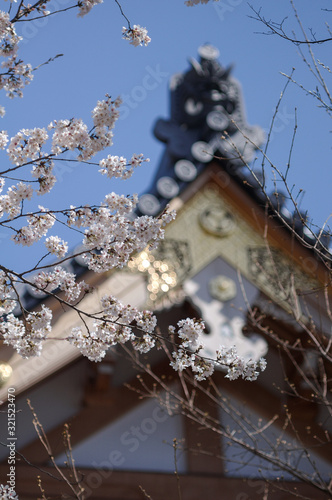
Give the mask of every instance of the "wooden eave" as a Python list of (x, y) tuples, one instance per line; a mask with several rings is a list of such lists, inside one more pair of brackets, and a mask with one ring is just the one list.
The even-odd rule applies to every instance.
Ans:
[[(151, 499), (166, 500), (178, 498), (180, 486), (182, 500), (213, 500), (217, 499), (228, 500), (240, 499), (261, 500), (266, 495), (269, 500), (288, 500), (293, 497), (290, 492), (301, 498), (315, 498), (315, 500), (329, 500), (331, 496), (308, 484), (281, 480), (279, 481), (274, 480), (266, 482), (263, 478), (227, 478), (213, 475), (189, 474), (176, 476), (175, 474), (152, 473), (137, 471), (111, 471), (79, 468), (79, 477), (83, 477), (88, 498), (95, 500), (143, 500), (147, 497), (142, 490), (142, 488)], [(62, 481), (52, 478), (52, 475), (59, 479), (59, 475), (51, 466), (33, 469), (28, 465), (21, 465), (20, 470), (20, 478), (16, 490), (20, 500), (34, 500), (40, 497), (41, 493), (37, 484), (37, 480), (33, 471), (40, 476), (42, 486), (48, 499), (72, 498), (72, 493), (68, 486)], [(7, 473), (6, 466), (0, 466), (0, 476)], [(66, 469), (61, 468), (61, 472), (68, 473)], [(65, 490), (68, 496), (63, 496)]]

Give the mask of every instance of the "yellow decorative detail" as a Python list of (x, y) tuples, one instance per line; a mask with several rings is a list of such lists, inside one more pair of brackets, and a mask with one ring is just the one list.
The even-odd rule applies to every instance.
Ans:
[(8, 363), (4, 362), (0, 362), (0, 387), (1, 387), (7, 383), (11, 376), (13, 371), (11, 367)]
[(170, 263), (163, 261), (157, 260), (155, 256), (147, 249), (138, 254), (128, 263), (128, 267), (132, 270), (137, 270), (141, 272), (147, 273), (148, 281), (147, 289), (149, 293), (149, 299), (153, 302), (157, 300), (162, 293), (166, 293), (177, 285), (177, 275)]
[[(188, 278), (197, 274), (216, 258), (220, 257), (261, 290), (268, 296), (279, 303), (283, 307), (288, 311), (289, 307), (286, 301), (280, 298), (280, 293), (277, 293), (274, 283), (263, 275), (253, 275), (249, 259), (249, 249), (256, 248), (268, 248), (268, 242), (263, 236), (265, 227), (262, 227), (260, 232), (253, 228), (242, 215), (236, 206), (224, 199), (222, 193), (217, 186), (210, 184), (199, 191), (181, 207), (174, 222), (166, 228), (166, 239), (185, 240), (188, 244), (191, 255), (191, 269)], [(231, 214), (236, 222), (231, 232), (224, 238), (217, 237), (203, 229), (200, 221), (202, 215), (209, 207), (219, 205), (221, 210)], [(295, 278), (295, 289), (298, 283), (301, 290), (306, 285), (310, 290), (314, 285), (314, 280), (296, 266), (290, 258), (284, 256), (285, 260), (293, 271)], [(303, 275), (301, 280), (296, 279), (299, 275)]]

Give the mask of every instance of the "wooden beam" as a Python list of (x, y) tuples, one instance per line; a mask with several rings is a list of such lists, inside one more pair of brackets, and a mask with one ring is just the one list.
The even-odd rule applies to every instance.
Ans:
[[(80, 469), (79, 473), (86, 490), (85, 499), (102, 500), (143, 500), (147, 498), (139, 487), (144, 489), (147, 495), (156, 500), (163, 500), (178, 499), (178, 484), (181, 489), (181, 500), (262, 500), (265, 492), (269, 500), (288, 500), (292, 497), (290, 491), (294, 492), (301, 498), (310, 498), (314, 500), (328, 500), (330, 496), (308, 484), (288, 481), (272, 481), (268, 484), (261, 478), (227, 478), (215, 475), (206, 475), (196, 474), (179, 476), (179, 482), (174, 474), (104, 470), (100, 471), (93, 469)], [(54, 475), (56, 471), (51, 467), (47, 467), (42, 470), (37, 470), (27, 465), (16, 465), (16, 491), (19, 496), (20, 500), (34, 500), (41, 495), (37, 482), (36, 476), (40, 475), (43, 488), (48, 499), (63, 498), (72, 498), (70, 489), (65, 483), (52, 478), (49, 474)], [(8, 469), (4, 466), (0, 466), (0, 476), (5, 477)]]

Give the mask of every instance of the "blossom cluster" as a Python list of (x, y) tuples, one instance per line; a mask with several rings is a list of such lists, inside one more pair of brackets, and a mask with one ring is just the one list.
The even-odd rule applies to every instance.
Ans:
[(32, 68), (30, 64), (25, 64), (20, 60), (17, 57), (18, 44), (21, 38), (16, 34), (14, 26), (10, 21), (9, 14), (2, 11), (0, 11), (0, 56), (7, 58), (0, 66), (5, 70), (0, 76), (0, 89), (5, 89), (8, 97), (12, 98), (16, 96), (22, 97), (22, 90), (26, 85), (30, 83), (33, 78), (32, 72)]
[(120, 178), (124, 180), (130, 178), (134, 172), (134, 168), (141, 165), (143, 161), (144, 162), (148, 162), (151, 160), (148, 158), (144, 158), (143, 154), (134, 154), (128, 163), (127, 158), (109, 155), (108, 157), (100, 161), (99, 166), (101, 167), (99, 171), (101, 173), (108, 176), (110, 178), (115, 177)]
[[(9, 14), (0, 10), (0, 56), (7, 58), (0, 64), (4, 71), (0, 75), (0, 89), (5, 89), (8, 97), (10, 98), (23, 96), (23, 88), (31, 82), (33, 78), (33, 70), (31, 64), (25, 64), (17, 55), (19, 41), (23, 39), (17, 35), (15, 30), (14, 23), (10, 22)], [(122, 28), (123, 38), (128, 39), (133, 46), (146, 45), (150, 42), (150, 38), (147, 34), (147, 29), (134, 24), (133, 28)], [(78, 17), (82, 17), (89, 13), (95, 5), (103, 3), (103, 0), (79, 0), (77, 4), (79, 8)], [(19, 6), (20, 12), (20, 16), (28, 16), (35, 8), (29, 4), (25, 7), (23, 4)], [(43, 15), (49, 15), (50, 11), (45, 10), (45, 3), (36, 7), (38, 12)], [(104, 135), (98, 135), (97, 142), (101, 142), (105, 139)], [(5, 112), (4, 108), (0, 105), (0, 116), (3, 116)]]
[(93, 208), (88, 206), (79, 208), (72, 207), (66, 214), (67, 218), (66, 224), (70, 227), (74, 226), (78, 228), (87, 227), (82, 244), (85, 252), (82, 256), (90, 270), (100, 273), (117, 267), (121, 268), (127, 263), (132, 253), (143, 250), (149, 244), (153, 244), (164, 238), (164, 226), (176, 216), (174, 212), (165, 212), (159, 217), (142, 216), (133, 219), (132, 213), (138, 200), (136, 195), (127, 197), (110, 192), (105, 198), (101, 206)]
[(1, 74), (0, 83), (0, 89), (5, 89), (7, 97), (11, 98), (18, 97), (23, 97), (23, 88), (30, 83), (33, 79), (33, 70), (31, 64), (25, 64), (22, 60), (18, 59), (16, 55), (13, 55), (6, 60), (2, 62), (1, 67), (5, 69), (5, 72)]
[[(48, 130), (54, 130), (52, 138), (52, 156), (56, 156), (67, 150), (73, 150), (77, 149), (79, 153), (78, 159), (83, 160), (89, 159), (97, 153), (111, 145), (113, 134), (111, 131), (114, 127), (115, 123), (119, 116), (119, 108), (122, 102), (119, 97), (113, 102), (108, 96), (104, 101), (98, 101), (97, 106), (93, 109), (92, 114), (94, 125), (92, 132), (89, 132), (86, 124), (80, 119), (62, 120), (51, 122), (48, 126)], [(32, 162), (38, 159), (38, 168), (34, 165), (33, 176), (47, 178), (50, 184), (50, 171), (54, 165), (49, 161), (50, 155), (44, 155), (41, 150), (43, 146), (49, 138), (48, 131), (44, 128), (35, 128), (33, 129), (22, 129), (16, 135), (11, 138), (7, 151), (9, 157), (12, 163), (17, 166), (21, 166), (28, 162)], [(8, 135), (3, 130), (0, 134), (0, 148), (4, 149), (8, 141)], [(141, 155), (137, 155), (139, 160)]]
[[(61, 216), (65, 217), (65, 223), (68, 227), (85, 228), (82, 251), (83, 257), (86, 261), (89, 269), (99, 272), (107, 271), (115, 267), (124, 267), (133, 252), (141, 251), (149, 244), (154, 244), (164, 238), (164, 226), (175, 217), (175, 213), (166, 211), (158, 218), (147, 216), (133, 218), (133, 212), (138, 200), (137, 195), (129, 196), (119, 195), (113, 192), (106, 195), (103, 203), (98, 207), (87, 206), (78, 208), (71, 206), (69, 210), (65, 210), (59, 215), (39, 205), (39, 211), (28, 215), (27, 220), (28, 224), (16, 230), (16, 234), (12, 238), (17, 245), (30, 246), (38, 241), (47, 234), (49, 230)], [(31, 198), (33, 192), (31, 187), (21, 182), (9, 188), (7, 194), (0, 196), (0, 218), (6, 210), (12, 219), (20, 214), (22, 201)], [(60, 258), (64, 257), (68, 250), (68, 244), (58, 237), (52, 235), (47, 238), (45, 244), (48, 251)], [(4, 185), (4, 180), (0, 178), (0, 192)]]
[(28, 161), (37, 159), (40, 155), (41, 149), (43, 145), (47, 141), (48, 137), (47, 131), (43, 128), (35, 128), (33, 129), (23, 129), (14, 136), (11, 139), (8, 149), (7, 148), (8, 155), (13, 164), (17, 166), (22, 165)]
[(17, 495), (12, 489), (9, 485), (6, 485), (0, 484), (0, 500), (18, 500), (18, 496)]
[(28, 218), (28, 225), (20, 228), (12, 238), (16, 244), (20, 244), (24, 246), (30, 246), (40, 240), (48, 231), (54, 224), (56, 220), (55, 216), (42, 206), (39, 206), (41, 213), (37, 214), (31, 214)]
[[(31, 176), (37, 180), (38, 186), (37, 194), (42, 195), (48, 193), (57, 181), (53, 172), (54, 164), (53, 158), (68, 150), (78, 150), (77, 160), (87, 160), (112, 144), (113, 128), (119, 116), (120, 97), (112, 101), (108, 95), (105, 100), (99, 101), (92, 112), (94, 126), (90, 133), (86, 124), (81, 119), (64, 120), (56, 121), (49, 124), (48, 130), (54, 129), (52, 140), (52, 149), (50, 154), (46, 154), (41, 150), (50, 136), (45, 128), (23, 129), (10, 139), (7, 151), (10, 160), (17, 167), (32, 163)], [(22, 201), (31, 199), (33, 192), (33, 188), (25, 182), (20, 181), (15, 185), (9, 187), (7, 193), (0, 196), (0, 219), (6, 211), (11, 219), (18, 216), (21, 212), (22, 206)], [(120, 165), (113, 164), (110, 156), (99, 163), (102, 167), (101, 172), (118, 177), (127, 178), (135, 167), (146, 161), (141, 154), (134, 154), (131, 159), (128, 166), (124, 168)], [(4, 149), (8, 142), (8, 134), (4, 131), (0, 131), (0, 149)], [(16, 238), (16, 242), (22, 242), (29, 241), (21, 234)], [(4, 186), (4, 179), (0, 177), (0, 194)]]
[(42, 343), (46, 338), (47, 335), (51, 330), (52, 311), (43, 304), (42, 306), (42, 310), (38, 312), (32, 312), (27, 315), (25, 319), (19, 319), (11, 313), (7, 316), (6, 321), (0, 323), (0, 334), (1, 334), (5, 344), (11, 345), (24, 358), (28, 358), (32, 356), (39, 356), (42, 349)]
[(127, 28), (123, 27), (122, 31), (123, 37), (124, 39), (129, 41), (132, 45), (136, 46), (143, 45), (147, 46), (151, 39), (147, 34), (147, 29), (142, 27), (138, 25), (133, 25), (133, 28)]
[[(92, 330), (85, 330), (81, 327), (74, 327), (66, 340), (79, 349), (82, 354), (92, 361), (101, 361), (110, 347), (120, 344), (131, 343), (133, 349), (141, 353), (147, 353), (155, 346), (157, 336), (155, 332), (157, 321), (155, 315), (150, 311), (140, 311), (135, 307), (123, 304), (115, 297), (111, 295), (106, 295), (101, 298), (101, 311), (93, 316), (94, 320)], [(176, 346), (172, 354), (173, 359), (170, 364), (176, 371), (182, 371), (190, 367), (197, 381), (204, 380), (213, 374), (216, 364), (227, 370), (226, 377), (233, 381), (240, 377), (246, 380), (256, 380), (260, 372), (265, 370), (266, 362), (262, 357), (258, 362), (252, 360), (246, 361), (238, 355), (235, 347), (227, 348), (223, 346), (217, 351), (215, 359), (208, 359), (199, 354), (204, 346), (201, 340), (204, 333), (205, 326), (203, 321), (187, 318), (178, 322), (176, 327), (169, 327), (170, 339)], [(42, 304), (42, 310), (38, 312), (33, 312), (21, 319), (16, 318), (11, 312), (15, 306), (16, 300), (12, 300), (8, 277), (4, 272), (0, 272), (0, 315), (7, 314), (6, 321), (0, 322), (0, 334), (6, 343), (15, 348), (23, 357), (38, 356), (41, 352), (42, 345), (51, 329), (52, 312)], [(91, 289), (84, 281), (76, 283), (74, 275), (58, 265), (52, 272), (42, 272), (35, 276), (32, 283), (38, 293), (54, 292), (57, 288), (64, 293), (66, 299), (70, 304), (76, 301)]]
[[(0, 196), (0, 219), (6, 212), (11, 220), (27, 216), (27, 224), (19, 229), (13, 228), (15, 243), (29, 246), (45, 237), (57, 220), (84, 234), (81, 254), (90, 270), (101, 272), (126, 265), (133, 253), (155, 245), (164, 237), (164, 226), (174, 218), (175, 213), (166, 211), (157, 218), (148, 216), (132, 217), (138, 201), (137, 195), (126, 196), (109, 193), (100, 206), (72, 207), (55, 213), (39, 205), (39, 212), (23, 214), (23, 203), (32, 197), (34, 190), (26, 181), (19, 181), (8, 188), (7, 192)], [(112, 145), (113, 135), (112, 131), (119, 116), (120, 98), (113, 100), (107, 95), (105, 100), (98, 101), (92, 112), (93, 127), (89, 128), (80, 118), (54, 121), (46, 128), (23, 129), (10, 139), (6, 131), (0, 131), (0, 149), (7, 149), (8, 157), (14, 166), (13, 170), (29, 166), (33, 180), (38, 186), (37, 194), (42, 195), (49, 192), (55, 184), (54, 163), (58, 156), (69, 151), (76, 151), (78, 161), (88, 161), (99, 152)], [(73, 328), (67, 340), (92, 361), (100, 361), (111, 346), (128, 343), (139, 353), (148, 353), (156, 344), (156, 318), (151, 311), (140, 311), (135, 307), (124, 305), (113, 296), (108, 295), (101, 298), (101, 311), (92, 316), (94, 320), (91, 330), (78, 327)], [(170, 328), (170, 333), (178, 336), (171, 364), (178, 371), (190, 367), (198, 380), (203, 380), (212, 374), (216, 363), (228, 368), (227, 378), (234, 379), (240, 377), (254, 381), (259, 371), (265, 368), (263, 359), (259, 363), (245, 362), (237, 356), (235, 349), (220, 348), (214, 360), (205, 359), (200, 354), (205, 323), (192, 319), (178, 321), (177, 328)], [(13, 278), (10, 274), (0, 271), (0, 336), (6, 344), (11, 345), (22, 357), (39, 356), (44, 342), (51, 330), (52, 311), (43, 304), (41, 310), (28, 313), (23, 309), (20, 317), (14, 316), (16, 304), (20, 305)], [(7, 13), (0, 12), (0, 55), (7, 59), (1, 64), (4, 71), (0, 76), (0, 88), (5, 89), (9, 97), (22, 96), (22, 88), (32, 80), (32, 67), (17, 58), (19, 39)], [(37, 294), (59, 294), (59, 299), (75, 306), (91, 288), (83, 281), (78, 282), (76, 275), (57, 264), (47, 271), (41, 271), (29, 281)], [(125, 157), (109, 155), (99, 162), (99, 172), (110, 177), (129, 178), (136, 167), (147, 161), (142, 154), (134, 154), (129, 161)], [(138, 25), (122, 29), (123, 38), (135, 46), (146, 45), (151, 41), (146, 29)], [(48, 252), (61, 259), (66, 257), (69, 245), (58, 236), (50, 235), (45, 240), (45, 246)], [(79, 16), (83, 17), (104, 0), (78, 0)], [(43, 150), (49, 138), (52, 142), (51, 150), (48, 154)], [(189, 6), (209, 0), (194, 0), (186, 2)], [(0, 194), (6, 181), (0, 177)], [(0, 486), (0, 494), (6, 495), (6, 487)], [(30, 13), (30, 6), (22, 5)], [(5, 112), (0, 107), (0, 116)]]
[(50, 129), (54, 128), (54, 131), (52, 139), (52, 152), (56, 155), (60, 154), (63, 150), (67, 149), (72, 151), (78, 148), (85, 148), (85, 144), (89, 142), (90, 138), (87, 125), (80, 119), (74, 119), (70, 120), (66, 119), (52, 122), (48, 127)]
[(0, 270), (0, 317), (13, 311), (16, 305), (16, 301), (12, 295), (13, 289), (9, 280), (7, 276), (4, 271)]
[[(150, 351), (155, 346), (155, 340), (151, 334), (152, 334), (156, 326), (156, 317), (149, 311), (140, 311), (136, 308), (128, 305), (124, 305), (116, 298), (112, 296), (103, 296), (101, 300), (102, 311), (102, 318), (94, 321), (92, 332), (83, 332), (82, 328), (78, 327), (73, 328), (69, 337), (68, 341), (79, 349), (82, 354), (92, 361), (99, 362), (105, 355), (107, 350), (112, 346), (130, 341), (134, 349), (142, 353)], [(138, 335), (133, 332), (135, 327), (143, 331), (143, 335)]]
[(204, 321), (188, 318), (177, 323), (178, 328), (177, 333), (174, 327), (169, 327), (169, 333), (173, 338), (176, 332), (180, 340), (180, 345), (172, 352), (173, 361), (169, 364), (177, 371), (182, 371), (185, 369), (190, 367), (195, 374), (195, 378), (198, 380), (204, 380), (212, 374), (214, 370), (214, 361), (199, 356), (199, 352), (203, 347), (201, 340), (204, 333), (205, 326)]
[(98, 101), (96, 107), (93, 109), (92, 114), (93, 121), (96, 128), (102, 127), (106, 127), (113, 130), (116, 121), (119, 117), (119, 108), (122, 103), (122, 99), (118, 96), (113, 102), (109, 96), (105, 96), (108, 98), (106, 100)]
[[(12, 219), (20, 214), (21, 210), (21, 205), (22, 201), (31, 199), (33, 192), (33, 190), (30, 185), (28, 185), (22, 182), (18, 182), (17, 184), (10, 187), (5, 195), (0, 195), (0, 219), (6, 211), (11, 219)], [(2, 178), (0, 182), (0, 192), (2, 191), (4, 184), (4, 179)]]
[(76, 148), (79, 152), (77, 159), (81, 161), (85, 161), (91, 159), (95, 154), (112, 145), (113, 132), (112, 131), (119, 116), (119, 108), (122, 102), (119, 97), (113, 101), (108, 95), (104, 101), (98, 101), (97, 106), (93, 109), (92, 114), (94, 125), (93, 129), (90, 133), (87, 126), (81, 119), (61, 120), (50, 123), (48, 129), (54, 129), (52, 140), (52, 153), (56, 156), (67, 150), (74, 151)]
[[(20, 18), (24, 17), (26, 18), (29, 14), (33, 12), (36, 13), (46, 16), (50, 14), (50, 12), (45, 9), (47, 3), (51, 1), (52, 0), (43, 0), (43, 1), (37, 4), (33, 5), (29, 4), (25, 5), (21, 1), (20, 4), (19, 9), (17, 14)], [(10, 3), (17, 3), (18, 0), (10, 0)]]
[(229, 378), (231, 380), (235, 380), (241, 377), (246, 380), (252, 381), (256, 380), (260, 372), (264, 371), (266, 367), (266, 361), (264, 358), (260, 358), (258, 362), (251, 360), (245, 361), (243, 357), (238, 356), (235, 346), (228, 348), (222, 346), (217, 352), (217, 363), (224, 367), (227, 367), (227, 373), (226, 378)]
[(45, 244), (45, 245), (47, 249), (50, 253), (55, 255), (59, 258), (63, 258), (65, 256), (68, 251), (68, 243), (63, 240), (62, 240), (57, 236), (51, 236), (46, 239)]
[(17, 50), (17, 45), (20, 39), (16, 33), (13, 25), (10, 21), (9, 14), (2, 11), (0, 11), (0, 56), (7, 56), (15, 54)]
[(6, 131), (1, 131), (0, 134), (0, 149), (4, 150), (8, 142), (8, 135)]
[[(110, 347), (119, 344), (130, 342), (133, 348), (141, 353), (148, 353), (155, 345), (156, 340), (155, 329), (157, 323), (156, 318), (151, 311), (140, 311), (131, 306), (126, 306), (113, 296), (105, 296), (101, 299), (102, 317), (94, 321), (93, 330), (85, 332), (79, 327), (75, 327), (67, 340), (78, 348), (82, 354), (86, 356), (92, 361), (98, 362), (103, 358)], [(205, 326), (203, 321), (189, 318), (177, 322), (177, 329), (169, 326), (169, 332), (172, 340), (180, 339), (180, 343), (172, 353), (173, 361), (169, 364), (177, 371), (182, 371), (188, 368), (192, 369), (196, 380), (201, 381), (213, 375), (216, 364), (227, 370), (226, 377), (232, 380), (242, 377), (243, 379), (251, 381), (256, 380), (260, 372), (265, 370), (266, 362), (262, 357), (257, 363), (251, 360), (247, 361), (237, 355), (235, 346), (231, 348), (221, 347), (216, 353), (216, 359), (207, 359), (199, 354), (204, 345), (201, 341)], [(141, 331), (139, 335), (135, 333), (137, 328)]]
[(195, 374), (195, 378), (200, 381), (205, 379), (213, 374), (216, 364), (227, 371), (226, 378), (233, 380), (240, 378), (250, 381), (256, 380), (260, 372), (265, 370), (266, 366), (266, 361), (262, 358), (257, 362), (250, 360), (246, 361), (237, 354), (236, 347), (227, 348), (223, 346), (217, 351), (215, 360), (205, 358), (199, 354), (204, 346), (201, 341), (205, 326), (203, 321), (188, 318), (177, 323), (178, 328), (177, 333), (174, 327), (169, 327), (169, 333), (173, 338), (176, 333), (180, 340), (180, 344), (172, 354), (173, 360), (170, 365), (178, 372), (190, 367)]
[(77, 15), (78, 17), (82, 17), (89, 13), (91, 10), (95, 5), (103, 3), (103, 0), (79, 0), (78, 4), (79, 8), (79, 12)]
[(90, 286), (83, 281), (76, 283), (76, 277), (74, 274), (67, 271), (62, 266), (56, 266), (51, 272), (39, 272), (33, 279), (33, 284), (36, 290), (36, 292), (41, 294), (49, 292), (53, 292), (58, 289), (63, 292), (64, 292), (66, 301), (72, 303), (79, 299), (80, 296), (85, 293), (90, 291)]
[(31, 173), (33, 177), (37, 178), (39, 185), (39, 190), (37, 191), (37, 195), (42, 195), (48, 193), (52, 188), (56, 182), (56, 178), (53, 173), (54, 162), (49, 158), (39, 162), (33, 166)]

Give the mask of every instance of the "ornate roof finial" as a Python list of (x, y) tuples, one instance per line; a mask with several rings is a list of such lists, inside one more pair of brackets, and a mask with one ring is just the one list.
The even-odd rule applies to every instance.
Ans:
[[(222, 157), (224, 168), (234, 170), (252, 161), (255, 149), (261, 146), (264, 140), (264, 133), (260, 127), (248, 125), (246, 120), (241, 87), (239, 83), (231, 74), (232, 67), (224, 68), (218, 60), (220, 54), (218, 48), (206, 43), (198, 48), (199, 61), (190, 58), (190, 68), (187, 72), (173, 76), (170, 83), (171, 105), (170, 119), (157, 121), (154, 131), (157, 138), (166, 144), (166, 150), (150, 193), (141, 199), (139, 208), (142, 213), (157, 214), (169, 199), (196, 176), (214, 157)], [(150, 204), (153, 196), (153, 206)]]

